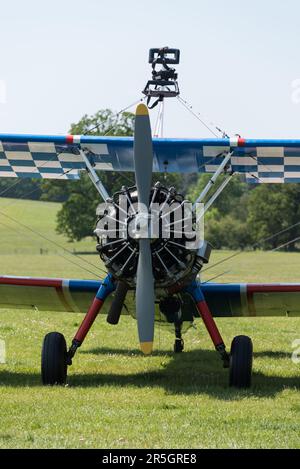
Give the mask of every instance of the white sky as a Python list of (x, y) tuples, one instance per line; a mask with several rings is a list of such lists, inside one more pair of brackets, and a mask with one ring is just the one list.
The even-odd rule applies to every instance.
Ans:
[[(147, 61), (149, 48), (167, 46), (181, 48), (181, 63), (178, 67), (181, 96), (192, 102), (194, 108), (232, 134), (237, 132), (247, 138), (300, 138), (300, 92), (296, 91), (292, 100), (292, 82), (300, 78), (299, 46), (300, 42), (300, 2), (296, 0), (250, 0), (246, 2), (239, 0), (147, 0), (110, 0), (47, 0), (0, 0), (0, 133), (28, 133), (65, 134), (72, 122), (77, 121), (85, 113), (95, 113), (98, 109), (108, 107), (116, 111), (139, 98), (146, 81), (150, 76), (151, 68)], [(165, 135), (176, 137), (210, 137), (209, 132), (174, 99), (166, 103)]]

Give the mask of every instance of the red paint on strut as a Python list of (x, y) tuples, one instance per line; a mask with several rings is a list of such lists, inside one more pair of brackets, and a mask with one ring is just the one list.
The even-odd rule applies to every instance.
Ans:
[(209, 309), (205, 300), (201, 300), (203, 301), (199, 301), (196, 305), (199, 312), (214, 344), (216, 348), (219, 345), (224, 344), (224, 342), (222, 338), (215, 322)]
[(94, 298), (94, 299), (89, 309), (78, 330), (74, 338), (74, 340), (78, 341), (81, 344), (84, 340), (87, 334), (95, 320), (104, 302), (104, 301), (97, 298)]

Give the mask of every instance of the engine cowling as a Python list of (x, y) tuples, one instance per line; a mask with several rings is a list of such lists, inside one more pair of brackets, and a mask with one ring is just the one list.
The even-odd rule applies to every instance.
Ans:
[[(195, 229), (195, 214), (191, 211), (191, 203), (187, 200), (172, 187), (168, 188), (158, 182), (152, 187), (150, 197), (150, 219), (149, 219), (153, 273), (156, 287), (169, 287), (177, 283), (184, 283), (190, 281), (208, 261), (211, 250), (209, 244), (203, 241), (199, 245)], [(112, 198), (107, 201), (105, 205), (98, 208), (98, 217), (95, 232), (98, 240), (97, 249), (101, 258), (108, 270), (116, 279), (121, 280), (131, 287), (135, 286), (137, 266), (139, 251), (139, 211), (136, 186), (128, 187), (123, 186), (121, 191), (114, 194)]]

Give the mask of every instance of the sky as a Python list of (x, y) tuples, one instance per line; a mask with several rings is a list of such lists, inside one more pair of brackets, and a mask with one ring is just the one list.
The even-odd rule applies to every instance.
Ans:
[[(108, 108), (118, 111), (142, 97), (141, 92), (151, 75), (151, 68), (148, 62), (148, 50), (152, 47), (173, 47), (181, 49), (181, 61), (178, 69), (181, 97), (191, 103), (194, 109), (208, 122), (214, 122), (232, 136), (237, 133), (246, 138), (300, 138), (300, 65), (299, 54), (300, 32), (300, 2), (296, 0), (248, 0), (184, 0), (113, 0), (109, 2), (100, 0), (25, 0), (0, 0), (1, 21), (0, 36), (0, 133), (66, 134), (71, 123), (77, 121), (85, 114), (94, 114), (98, 109)], [(208, 130), (184, 109), (176, 99), (168, 99), (165, 108), (164, 137), (210, 137)], [(151, 115), (154, 124), (156, 115), (154, 110)]]

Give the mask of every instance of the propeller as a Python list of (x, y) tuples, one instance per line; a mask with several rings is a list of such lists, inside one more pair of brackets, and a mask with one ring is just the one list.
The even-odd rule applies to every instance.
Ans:
[(152, 178), (153, 154), (151, 129), (149, 116), (147, 107), (143, 104), (139, 104), (136, 110), (134, 138), (134, 155), (135, 175), (138, 197), (139, 206), (138, 213), (136, 217), (136, 225), (142, 233), (137, 236), (139, 240), (139, 254), (137, 271), (136, 292), (136, 312), (139, 338), (141, 349), (144, 354), (151, 354), (153, 346), (155, 306), (155, 298), (150, 239), (148, 234), (149, 216), (149, 203)]

